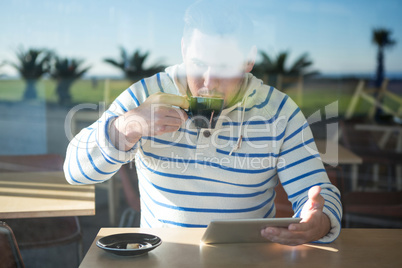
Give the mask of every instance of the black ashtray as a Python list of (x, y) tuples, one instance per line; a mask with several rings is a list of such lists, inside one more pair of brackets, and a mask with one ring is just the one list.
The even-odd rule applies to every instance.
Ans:
[(96, 245), (100, 248), (110, 253), (122, 256), (139, 256), (147, 253), (152, 250), (161, 245), (162, 241), (159, 237), (154, 235), (142, 233), (123, 233), (119, 234), (116, 234), (103, 237), (97, 240)]

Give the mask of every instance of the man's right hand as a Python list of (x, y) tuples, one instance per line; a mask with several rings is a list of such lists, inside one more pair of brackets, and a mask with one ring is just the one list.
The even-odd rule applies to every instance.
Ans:
[(172, 94), (164, 93), (159, 92), (151, 95), (138, 107), (127, 112), (116, 119), (112, 124), (110, 131), (110, 137), (116, 148), (126, 151), (130, 150), (142, 136), (155, 136), (170, 132), (177, 131), (180, 127), (188, 118), (187, 114), (180, 108), (187, 109), (189, 108), (189, 101), (184, 97)]

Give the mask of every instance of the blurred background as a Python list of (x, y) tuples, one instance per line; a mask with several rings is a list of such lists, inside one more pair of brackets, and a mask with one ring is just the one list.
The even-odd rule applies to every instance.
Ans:
[[(402, 152), (402, 33), (402, 0), (258, 0), (240, 1), (230, 2), (238, 5), (253, 20), (258, 56), (253, 74), (293, 98), (307, 117), (316, 139), (333, 142), (357, 157), (352, 161), (337, 161), (331, 164), (335, 171), (333, 176), (343, 192), (345, 214), (344, 227), (401, 228)], [(163, 70), (167, 66), (182, 62), (180, 46), (184, 13), (191, 1), (134, 0), (94, 1), (9, 0), (0, 2), (0, 156), (56, 154), (64, 158), (68, 142), (79, 130), (95, 121), (117, 96), (133, 83)], [(138, 224), (138, 215), (130, 200), (130, 194), (124, 191), (124, 177), (117, 175), (109, 185), (96, 186), (96, 216), (80, 217), (84, 241), (84, 253), (101, 227)], [(50, 261), (36, 252), (26, 250), (24, 254), (29, 265), (41, 267)], [(71, 268), (75, 265), (67, 261), (66, 266)]]

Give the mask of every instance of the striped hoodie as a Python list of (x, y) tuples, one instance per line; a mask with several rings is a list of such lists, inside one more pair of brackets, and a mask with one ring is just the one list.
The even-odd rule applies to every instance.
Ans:
[(140, 105), (148, 96), (157, 92), (185, 95), (187, 86), (182, 74), (184, 65), (177, 65), (168, 68), (163, 72), (142, 80), (132, 85), (118, 97), (100, 119), (78, 133), (68, 146), (64, 169), (67, 181), (72, 184), (84, 184), (99, 183), (108, 179), (119, 170), (122, 164), (135, 160), (139, 183), (141, 202), (141, 227), (205, 227), (213, 219), (264, 218), (275, 217), (274, 188), (280, 180), (293, 206), (295, 216), (299, 216), (304, 204), (308, 198), (308, 189), (318, 184), (322, 189), (321, 193), (325, 200), (324, 213), (329, 216), (331, 223), (331, 231), (317, 242), (331, 242), (339, 235), (342, 212), (339, 190), (330, 183), (316, 147), (311, 131), (305, 118), (299, 108), (286, 94), (266, 85), (250, 74), (246, 74), (242, 87), (245, 92), (244, 98), (235, 105), (222, 111), (214, 129), (197, 129), (189, 118), (178, 131), (152, 137), (143, 137), (131, 150), (124, 152), (115, 148), (110, 140), (108, 130), (110, 123), (118, 116)]

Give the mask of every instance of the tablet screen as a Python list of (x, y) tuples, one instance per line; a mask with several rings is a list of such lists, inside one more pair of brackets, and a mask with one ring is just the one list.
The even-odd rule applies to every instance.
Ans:
[(201, 240), (201, 242), (209, 244), (218, 243), (245, 243), (268, 242), (266, 238), (262, 237), (260, 233), (262, 228), (269, 227), (286, 227), (292, 223), (300, 223), (301, 218), (265, 218), (263, 219), (247, 219), (225, 220), (215, 220), (211, 221), (206, 230)]

